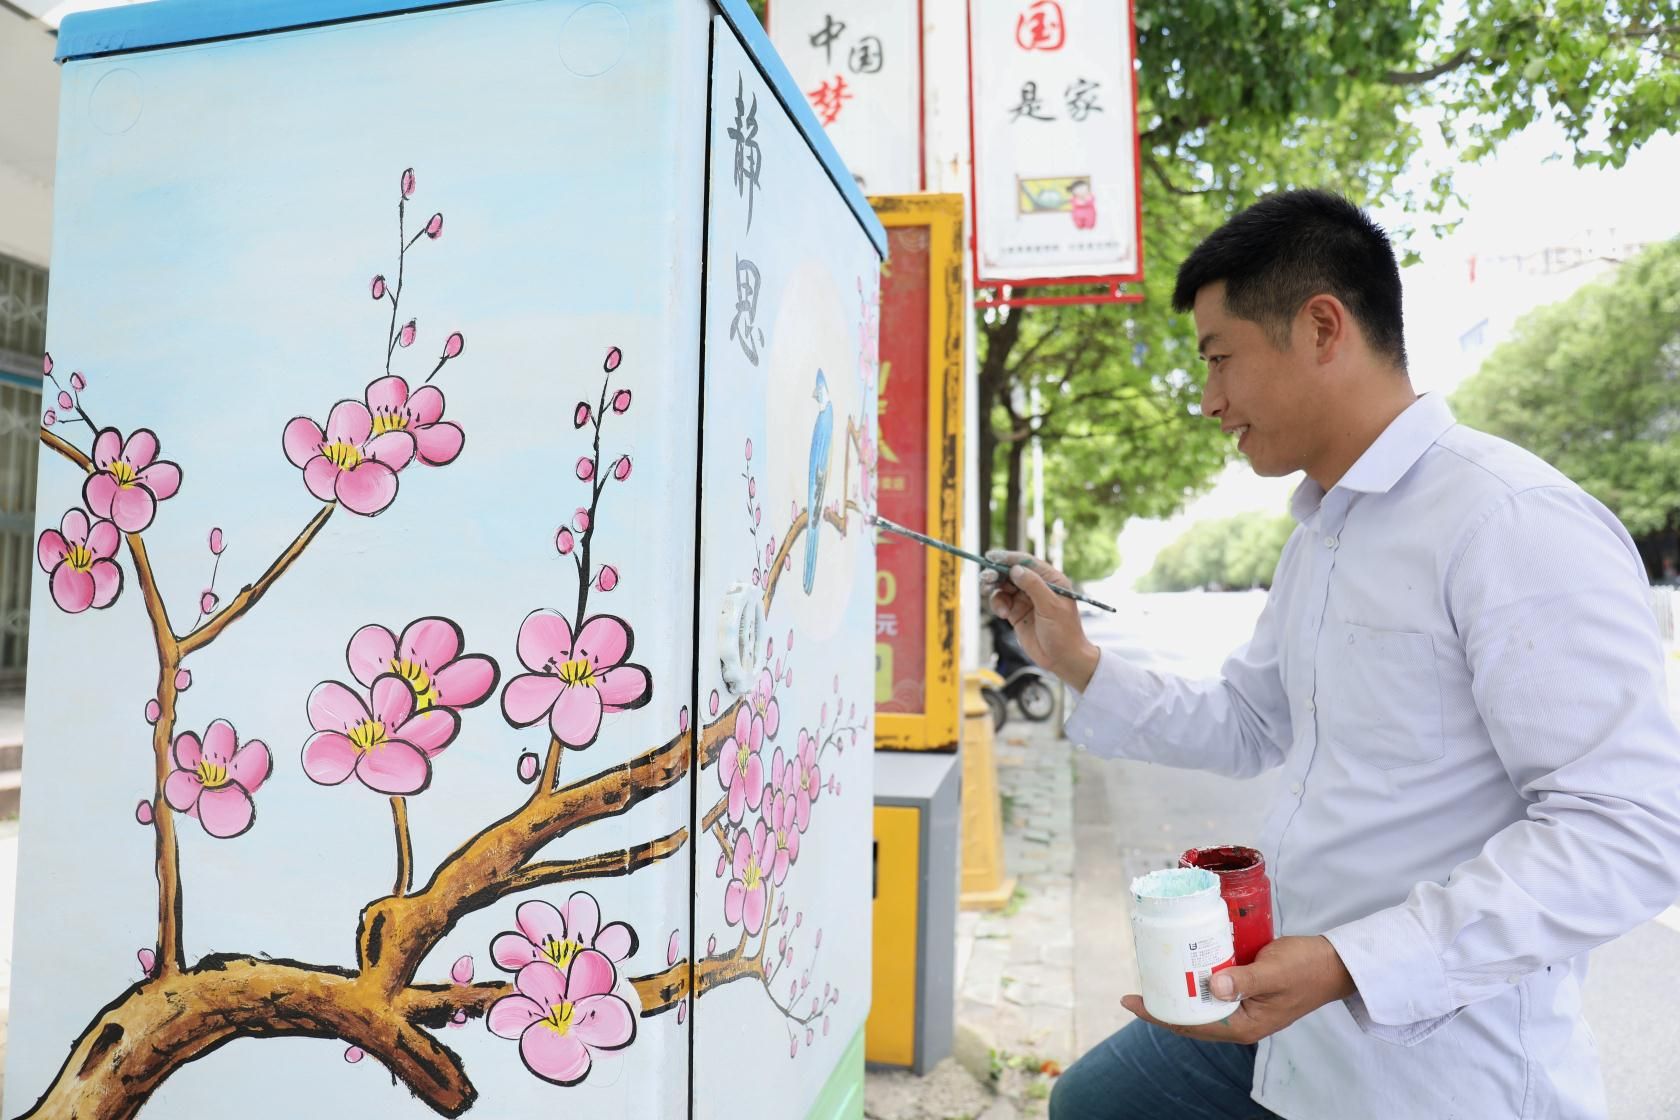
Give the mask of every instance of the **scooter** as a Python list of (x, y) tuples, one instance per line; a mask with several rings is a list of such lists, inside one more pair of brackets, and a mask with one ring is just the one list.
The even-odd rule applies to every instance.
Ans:
[(1002, 687), (982, 687), (982, 694), (991, 712), (995, 730), (1002, 728), (1007, 721), (1009, 702), (1013, 702), (1025, 718), (1033, 722), (1043, 722), (1055, 714), (1056, 694), (1052, 684), (1052, 676), (1032, 662), (1009, 623), (994, 616), (986, 621), (992, 637), (995, 670), (1003, 679)]

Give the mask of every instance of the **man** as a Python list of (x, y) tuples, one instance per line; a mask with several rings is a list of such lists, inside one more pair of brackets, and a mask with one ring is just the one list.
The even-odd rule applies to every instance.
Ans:
[(1399, 271), (1386, 235), (1347, 200), (1315, 190), (1267, 197), (1209, 236), (1179, 269), (1173, 306), (1192, 311), (1208, 375), (1201, 411), (1229, 432), (1260, 475), (1306, 474), (1292, 501), (1297, 525), (1252, 638), (1211, 682), (1193, 682), (1136, 668), (1086, 640), (1075, 604), (1047, 589), (1062, 574), (1016, 553), (1008, 582), (988, 579), (993, 609), (1011, 622), (1031, 655), (1082, 694), (1067, 734), (1097, 752), (1244, 777), (1282, 766), (1283, 786), (1260, 840), (1274, 884), (1277, 937), (1250, 966), (1221, 971), (1211, 982), (1231, 1015), (1206, 1028), (1160, 1026), (1133, 995), (1124, 1004), (1139, 1018), (1067, 1069), (1051, 1097), (1051, 1120), (1285, 1117), (1289, 1120), (1603, 1118), (1607, 1112), (1592, 1038), (1579, 1013), (1588, 952), (1662, 910), (1680, 895), (1680, 735), (1666, 710), (1663, 661), (1640, 558), (1622, 526), (1605, 508), (1544, 462), (1512, 445), (1456, 424), (1441, 398), (1414, 394), (1405, 365)]

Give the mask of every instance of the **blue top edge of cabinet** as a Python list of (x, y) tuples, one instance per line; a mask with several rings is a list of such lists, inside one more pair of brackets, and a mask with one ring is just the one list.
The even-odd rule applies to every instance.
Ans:
[[(431, 3), (399, 0), (247, 0), (238, 4), (220, 0), (154, 0), (148, 3), (74, 13), (65, 18), (60, 29), (57, 56), (59, 62), (107, 55), (262, 34), (401, 13), (464, 6), (486, 0), (440, 0)], [(712, 0), (733, 28), (845, 198), (882, 258), (887, 255), (887, 234), (745, 0)]]

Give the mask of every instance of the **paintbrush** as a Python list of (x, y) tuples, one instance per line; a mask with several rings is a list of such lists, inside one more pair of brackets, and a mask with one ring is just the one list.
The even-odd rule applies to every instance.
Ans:
[[(1011, 570), (1010, 566), (964, 550), (937, 539), (906, 528), (878, 515), (868, 515), (869, 522), (882, 530), (916, 541), (924, 545), (957, 557), (968, 560), (1008, 577)], [(1118, 613), (1116, 608), (1059, 585), (1045, 581), (1052, 591), (1065, 597), (1088, 604), (1111, 613)]]

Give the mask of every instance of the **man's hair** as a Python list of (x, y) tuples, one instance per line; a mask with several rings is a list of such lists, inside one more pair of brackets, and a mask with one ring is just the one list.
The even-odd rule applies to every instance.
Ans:
[(1339, 195), (1321, 190), (1298, 190), (1270, 195), (1234, 216), (1196, 247), (1179, 269), (1172, 300), (1175, 311), (1190, 311), (1199, 290), (1224, 280), (1226, 311), (1259, 324), (1279, 348), (1287, 347), (1293, 318), (1307, 301), (1318, 294), (1332, 294), (1348, 308), (1373, 350), (1405, 369), (1401, 280), (1393, 249), (1384, 231), (1356, 206)]

